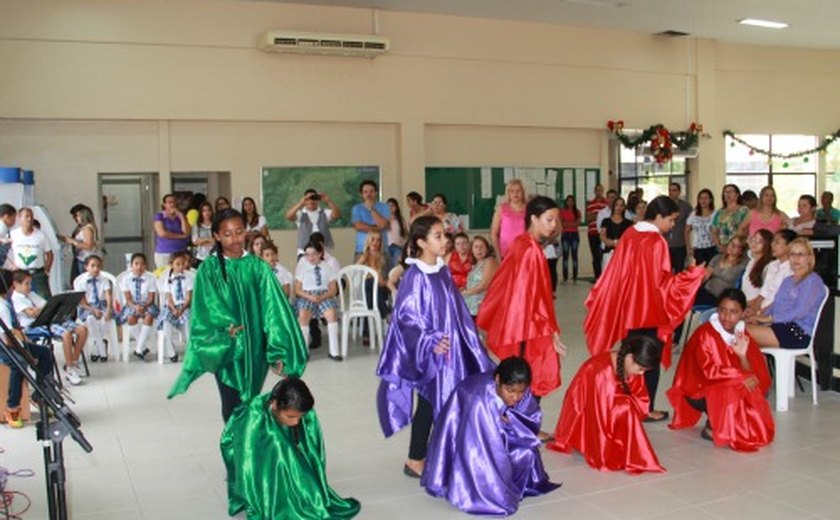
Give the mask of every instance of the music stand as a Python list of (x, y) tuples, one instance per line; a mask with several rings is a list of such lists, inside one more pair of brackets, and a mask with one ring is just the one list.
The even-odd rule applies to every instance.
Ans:
[[(67, 405), (59, 387), (55, 380), (38, 368), (37, 362), (27, 350), (23, 347), (3, 320), (0, 320), (0, 326), (10, 342), (0, 341), (0, 349), (5, 353), (15, 369), (20, 370), (33, 389), (40, 408), (40, 417), (35, 436), (43, 445), (49, 513), (51, 520), (67, 520), (66, 487), (66, 479), (63, 454), (63, 440), (69, 434), (85, 452), (91, 452), (93, 448), (80, 430), (81, 422)], [(51, 411), (54, 420), (49, 420)], [(32, 375), (31, 368), (38, 376)]]
[(62, 323), (75, 318), (76, 312), (79, 304), (85, 295), (85, 292), (67, 292), (52, 296), (47, 302), (33, 323), (29, 325), (29, 328), (35, 328), (44, 327), (47, 332), (46, 337), (49, 347), (52, 352), (57, 381), (59, 386), (63, 386), (61, 382), (60, 371), (55, 359), (51, 327), (52, 323)]

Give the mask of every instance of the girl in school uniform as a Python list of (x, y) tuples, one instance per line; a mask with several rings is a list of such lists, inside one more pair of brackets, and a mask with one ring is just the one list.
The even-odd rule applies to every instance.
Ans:
[[(435, 216), (421, 216), (411, 224), (406, 263), (408, 267), (401, 281), (392, 315), (392, 320), (377, 369), (381, 382), (377, 397), (377, 405), (381, 427), (387, 438), (411, 423), (412, 427), (408, 458), (402, 471), (408, 476), (418, 479), (423, 472), (428, 443), (433, 421), (458, 383), (468, 376), (493, 369), (494, 365), (481, 345), (473, 320), (441, 257), (445, 248), (443, 223)], [(417, 408), (412, 419), (413, 393), (417, 393)]]
[(294, 282), (294, 278), (290, 271), (285, 268), (278, 260), (278, 253), (276, 245), (270, 242), (263, 247), (262, 255), (262, 259), (268, 263), (272, 270), (286, 297), (291, 301)]
[(143, 360), (149, 351), (146, 344), (154, 329), (154, 322), (159, 312), (156, 303), (157, 285), (154, 275), (146, 271), (146, 256), (142, 253), (136, 253), (131, 256), (130, 267), (130, 272), (123, 277), (120, 284), (124, 295), (125, 304), (118, 317), (118, 324), (126, 324), (133, 328), (139, 323), (141, 327), (137, 340), (134, 354), (138, 359)]
[[(166, 294), (166, 301), (162, 302), (162, 311), (158, 319), (157, 330), (163, 330), (166, 321), (183, 335), (189, 325), (190, 306), (192, 297), (193, 278), (187, 270), (189, 263), (189, 255), (185, 252), (172, 253), (170, 260), (171, 267), (162, 284), (161, 291)], [(164, 342), (167, 349), (166, 356), (173, 362), (178, 362), (178, 356), (170, 342)]]
[[(79, 306), (79, 322), (85, 324), (88, 330), (89, 336), (93, 340), (94, 350), (90, 357), (92, 362), (107, 362), (108, 356), (104, 340), (106, 330), (112, 318), (113, 306), (113, 288), (110, 280), (101, 275), (102, 261), (98, 255), (91, 255), (85, 260), (84, 267), (86, 272), (75, 279), (73, 291), (84, 291), (85, 295)], [(111, 349), (116, 347), (110, 344)]]
[(304, 256), (298, 265), (295, 276), (295, 291), (296, 299), (295, 304), (298, 314), (298, 321), (307, 344), (309, 340), (309, 324), (311, 319), (317, 319), (322, 317), (328, 322), (329, 358), (335, 361), (342, 361), (339, 344), (337, 315), (338, 303), (335, 297), (338, 291), (337, 286), (337, 273), (324, 262), (324, 250), (322, 244), (311, 241), (304, 247)]

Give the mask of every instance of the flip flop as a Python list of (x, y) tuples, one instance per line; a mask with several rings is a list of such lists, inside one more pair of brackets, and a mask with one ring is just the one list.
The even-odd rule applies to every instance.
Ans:
[(657, 418), (650, 415), (649, 415), (643, 419), (643, 422), (647, 423), (651, 423), (664, 421), (668, 419), (669, 417), (669, 412), (665, 411), (658, 411), (661, 415)]

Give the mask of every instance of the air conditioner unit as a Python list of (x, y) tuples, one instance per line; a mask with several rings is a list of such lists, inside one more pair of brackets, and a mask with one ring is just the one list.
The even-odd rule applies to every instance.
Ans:
[(258, 42), (258, 47), (265, 52), (280, 52), (306, 54), (340, 55), (373, 58), (383, 54), (390, 49), (390, 40), (384, 37), (369, 35), (328, 34), (320, 33), (309, 33), (282, 31), (268, 31), (261, 36)]

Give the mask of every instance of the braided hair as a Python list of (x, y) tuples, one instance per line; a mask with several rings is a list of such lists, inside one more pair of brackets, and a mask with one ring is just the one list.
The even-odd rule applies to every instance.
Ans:
[(215, 244), (210, 254), (215, 254), (218, 259), (223, 280), (226, 282), (227, 280), (224, 256), (221, 243), (219, 240), (215, 240), (215, 237), (220, 231), (221, 224), (225, 221), (233, 219), (239, 219), (244, 227), (245, 223), (245, 220), (241, 213), (235, 209), (231, 208), (225, 208), (214, 215), (211, 227), (211, 231), (214, 236)]
[(629, 395), (631, 391), (626, 379), (625, 368), (624, 363), (627, 356), (632, 355), (634, 362), (647, 370), (653, 369), (660, 363), (661, 353), (659, 347), (654, 339), (647, 336), (633, 336), (622, 341), (616, 359), (616, 373), (619, 381), (625, 393)]

